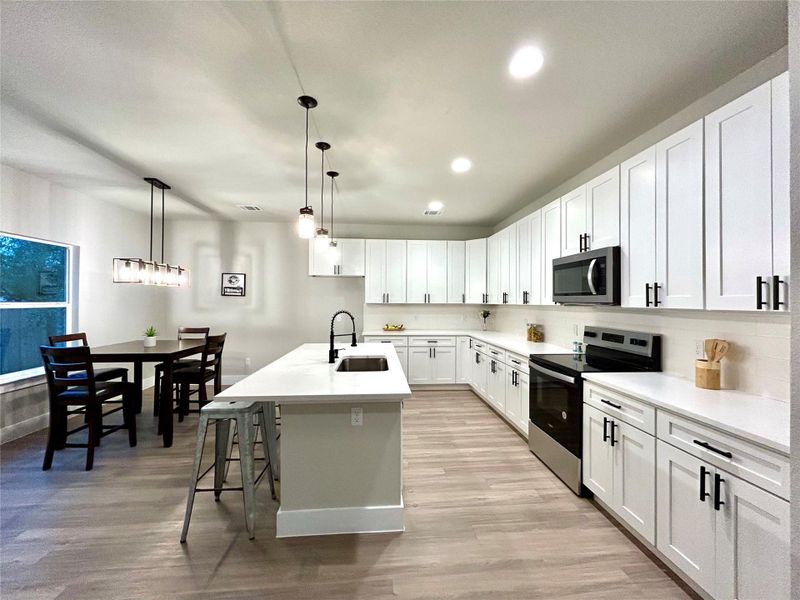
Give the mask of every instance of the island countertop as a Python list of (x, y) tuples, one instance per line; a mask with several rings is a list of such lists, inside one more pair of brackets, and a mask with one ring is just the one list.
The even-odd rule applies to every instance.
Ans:
[[(333, 364), (327, 362), (329, 345), (324, 343), (308, 343), (301, 346), (255, 372), (215, 396), (215, 400), (252, 400), (288, 404), (310, 404), (352, 402), (397, 402), (411, 397), (411, 391), (396, 353), (392, 345), (376, 343), (360, 343), (355, 347), (345, 346), (339, 353), (340, 358)], [(341, 359), (349, 356), (362, 356), (385, 357), (389, 367), (387, 371), (358, 372), (336, 372)], [(342, 348), (343, 344), (339, 342), (335, 347)]]

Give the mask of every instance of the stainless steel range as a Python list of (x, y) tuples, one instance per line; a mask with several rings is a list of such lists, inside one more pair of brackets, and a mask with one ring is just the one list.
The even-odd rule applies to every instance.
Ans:
[(533, 355), (529, 359), (530, 377), (529, 449), (541, 460), (578, 495), (584, 495), (581, 477), (583, 390), (582, 374), (593, 372), (661, 371), (661, 336), (652, 334), (587, 326), (584, 330), (585, 353)]

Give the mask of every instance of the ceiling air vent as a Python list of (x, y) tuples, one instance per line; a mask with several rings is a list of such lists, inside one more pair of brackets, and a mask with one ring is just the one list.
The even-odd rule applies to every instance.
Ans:
[(424, 215), (429, 216), (437, 216), (441, 214), (443, 210), (444, 209), (434, 209), (428, 208), (424, 211)]
[(237, 205), (237, 209), (238, 208), (244, 211), (262, 211), (262, 207), (255, 205)]

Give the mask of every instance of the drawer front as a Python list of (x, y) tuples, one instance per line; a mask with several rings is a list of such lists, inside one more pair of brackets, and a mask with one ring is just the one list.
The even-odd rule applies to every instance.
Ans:
[(790, 462), (788, 458), (732, 435), (663, 410), (659, 410), (657, 428), (658, 438), (755, 485), (789, 501), (790, 494)]
[(652, 435), (656, 433), (656, 412), (654, 407), (633, 398), (607, 389), (588, 382), (585, 383), (584, 390), (584, 401), (611, 416), (619, 419)]
[(484, 342), (477, 340), (473, 338), (472, 341), (472, 348), (477, 351), (484, 353), (488, 353), (488, 345)]
[(409, 337), (409, 346), (416, 347), (425, 346), (423, 347), (446, 346), (456, 346), (456, 336), (439, 336), (425, 337), (419, 336), (421, 337)]
[(408, 343), (408, 339), (405, 337), (387, 337), (365, 336), (364, 339), (364, 343), (388, 343), (392, 344), (397, 348), (403, 348), (407, 347)]
[(515, 369), (523, 371), (527, 373), (528, 371), (528, 359), (521, 355), (506, 351), (506, 363), (511, 367)]
[(506, 362), (506, 351), (499, 347), (491, 345), (487, 345), (488, 355), (492, 357), (495, 360), (501, 362)]

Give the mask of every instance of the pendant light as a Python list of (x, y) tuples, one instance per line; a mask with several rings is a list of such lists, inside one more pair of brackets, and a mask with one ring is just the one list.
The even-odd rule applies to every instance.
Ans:
[(313, 210), (308, 204), (308, 142), (309, 110), (317, 106), (317, 100), (312, 97), (303, 95), (296, 100), (306, 110), (305, 129), (305, 205), (299, 210), (298, 229), (299, 237), (303, 239), (310, 239), (314, 237), (315, 232), (314, 215)]
[(334, 237), (334, 196), (335, 178), (339, 176), (339, 173), (335, 171), (328, 171), (327, 174), (331, 179), (331, 203), (330, 236), (329, 249), (333, 258), (338, 258), (339, 254), (338, 243)]
[(321, 179), (320, 202), (320, 216), (321, 218), (320, 227), (316, 229), (316, 238), (321, 239), (328, 239), (328, 231), (324, 226), (324, 186), (325, 180), (324, 165), (325, 161), (324, 157), (325, 151), (331, 148), (331, 145), (326, 142), (321, 141), (314, 144), (321, 152)]
[[(112, 264), (114, 283), (135, 283), (147, 285), (186, 286), (189, 282), (187, 269), (179, 265), (171, 265), (165, 262), (164, 256), (165, 236), (165, 190), (171, 187), (157, 178), (148, 177), (143, 179), (151, 185), (150, 203), (150, 213), (149, 260), (138, 258), (114, 258)], [(156, 262), (153, 258), (154, 188), (160, 189), (162, 197), (161, 220), (161, 262)]]

